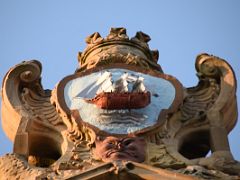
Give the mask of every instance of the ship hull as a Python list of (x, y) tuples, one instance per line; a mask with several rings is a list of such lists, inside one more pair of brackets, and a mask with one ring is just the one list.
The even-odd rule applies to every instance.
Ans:
[(124, 93), (114, 92), (103, 92), (97, 95), (95, 98), (91, 99), (85, 99), (86, 102), (94, 104), (99, 107), (99, 108), (112, 110), (117, 109), (136, 109), (143, 108), (150, 104), (151, 100), (151, 95), (149, 91), (145, 91), (147, 92), (128, 92)]

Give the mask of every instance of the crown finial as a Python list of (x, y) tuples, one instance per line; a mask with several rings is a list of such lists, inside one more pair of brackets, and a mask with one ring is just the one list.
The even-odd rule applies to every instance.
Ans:
[(114, 63), (122, 63), (134, 66), (139, 66), (145, 69), (150, 69), (157, 70), (162, 72), (161, 66), (157, 64), (158, 57), (159, 55), (157, 50), (150, 51), (148, 43), (151, 39), (150, 36), (140, 31), (136, 33), (135, 37), (129, 39), (126, 29), (122, 27), (112, 28), (111, 27), (109, 35), (105, 38), (101, 37), (101, 35), (97, 32), (94, 33), (86, 38), (87, 48), (83, 52), (83, 53), (78, 55), (78, 59), (81, 67), (77, 70), (80, 71), (98, 66), (101, 66)]
[(110, 33), (107, 37), (108, 40), (112, 40), (112, 39), (116, 40), (120, 39), (119, 40), (123, 39), (121, 40), (127, 40), (129, 39), (126, 33), (126, 29), (122, 27), (118, 27), (120, 28), (112, 28), (110, 29)]
[(97, 32), (94, 33), (86, 38), (85, 41), (87, 44), (93, 44), (101, 42), (103, 39), (99, 33)]
[(151, 40), (150, 36), (140, 31), (136, 33), (135, 38), (136, 38), (141, 41), (147, 43)]

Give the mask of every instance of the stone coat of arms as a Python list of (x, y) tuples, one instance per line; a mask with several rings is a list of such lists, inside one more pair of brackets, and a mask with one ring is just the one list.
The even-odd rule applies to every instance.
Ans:
[(201, 54), (197, 56), (195, 64), (199, 83), (195, 86), (186, 89), (175, 77), (165, 74), (158, 62), (158, 51), (149, 49), (148, 42), (151, 38), (146, 34), (138, 31), (133, 39), (128, 37), (124, 28), (112, 28), (108, 37), (102, 38), (98, 32), (86, 38), (87, 48), (78, 56), (79, 66), (73, 74), (63, 78), (52, 91), (42, 88), (41, 79), (42, 64), (36, 60), (23, 62), (15, 66), (8, 71), (3, 81), (2, 90), (2, 122), (4, 131), (14, 144), (13, 153), (0, 157), (0, 179), (142, 179), (239, 179), (240, 173), (240, 165), (232, 156), (227, 137), (237, 121), (236, 80), (233, 69), (224, 59), (208, 54)]

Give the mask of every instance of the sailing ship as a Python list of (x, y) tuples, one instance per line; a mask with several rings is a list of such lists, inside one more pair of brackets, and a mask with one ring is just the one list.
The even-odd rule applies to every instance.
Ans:
[(150, 104), (151, 99), (151, 95), (149, 91), (147, 91), (145, 86), (143, 82), (144, 78), (139, 76), (134, 76), (130, 75), (126, 72), (122, 74), (120, 78), (115, 81), (113, 80), (112, 75), (110, 72), (106, 71), (100, 78), (97, 83), (99, 87), (94, 98), (90, 99), (85, 99), (86, 102), (94, 104), (100, 108), (105, 109), (113, 110), (114, 109), (134, 109), (143, 108)]

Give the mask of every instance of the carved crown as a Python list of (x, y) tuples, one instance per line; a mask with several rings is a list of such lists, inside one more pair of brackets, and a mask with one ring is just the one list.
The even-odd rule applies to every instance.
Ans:
[(139, 66), (146, 69), (151, 69), (163, 72), (161, 68), (157, 63), (159, 55), (158, 50), (150, 50), (148, 43), (151, 39), (148, 35), (142, 32), (137, 32), (135, 36), (130, 39), (126, 33), (126, 28), (111, 28), (110, 32), (108, 36), (104, 38), (97, 32), (94, 33), (86, 38), (87, 47), (83, 52), (79, 52), (78, 59), (80, 66), (80, 68), (76, 71), (80, 71), (98, 66), (104, 65), (112, 63), (126, 63), (124, 64)]

